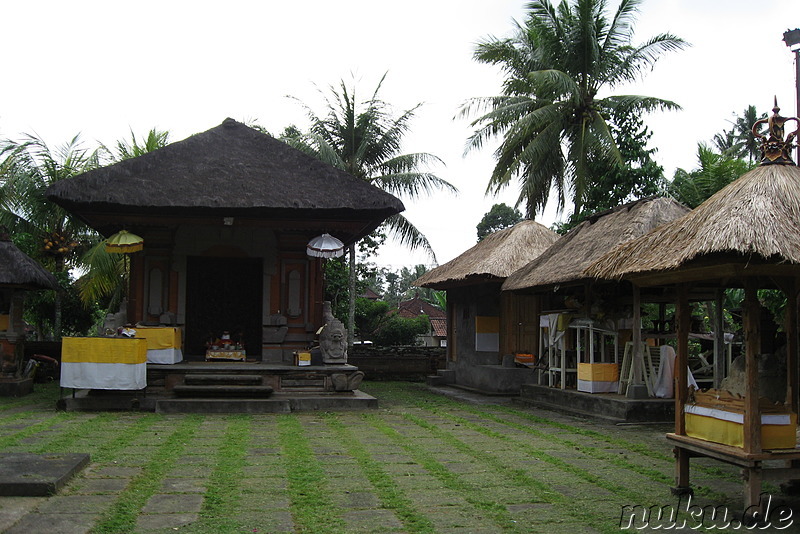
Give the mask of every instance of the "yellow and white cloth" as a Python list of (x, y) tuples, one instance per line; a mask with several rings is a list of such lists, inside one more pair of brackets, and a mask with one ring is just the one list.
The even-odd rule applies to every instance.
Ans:
[(136, 327), (136, 336), (147, 339), (147, 361), (151, 363), (166, 364), (174, 364), (182, 361), (182, 341), (181, 329), (177, 327), (141, 327)]
[(62, 341), (61, 387), (80, 389), (138, 390), (146, 387), (147, 340), (140, 338), (106, 338), (102, 337), (88, 338), (64, 337)]

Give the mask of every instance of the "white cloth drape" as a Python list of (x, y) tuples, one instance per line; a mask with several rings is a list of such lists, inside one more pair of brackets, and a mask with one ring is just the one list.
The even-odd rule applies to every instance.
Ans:
[[(655, 397), (662, 398), (674, 398), (674, 369), (676, 356), (674, 348), (668, 345), (662, 345), (660, 348), (660, 362), (657, 376), (653, 390)], [(697, 384), (690, 370), (687, 365), (688, 385), (698, 388)]]

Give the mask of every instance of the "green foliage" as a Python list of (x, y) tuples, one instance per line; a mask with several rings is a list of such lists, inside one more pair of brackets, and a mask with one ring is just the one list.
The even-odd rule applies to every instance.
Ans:
[(473, 99), (462, 106), (461, 116), (469, 116), (476, 110), (480, 116), (471, 123), (477, 128), (468, 141), (468, 149), (477, 149), (498, 136), (502, 139), (495, 153), (496, 163), (486, 190), (497, 193), (517, 177), (520, 181), (519, 205), (525, 205), (527, 218), (532, 218), (545, 208), (552, 188), (556, 190), (559, 209), (565, 205), (567, 192), (571, 192), (576, 212), (583, 211), (590, 185), (598, 179), (590, 159), (601, 158), (609, 165), (622, 159), (607, 121), (615, 112), (637, 115), (655, 110), (680, 108), (673, 102), (652, 97), (632, 95), (597, 97), (619, 85), (634, 81), (650, 69), (663, 53), (682, 49), (688, 44), (672, 34), (660, 34), (639, 45), (632, 44), (633, 29), (640, 1), (623, 0), (614, 13), (608, 13), (606, 0), (565, 0), (555, 6), (548, 0), (536, 0), (527, 4), (528, 14), (523, 24), (517, 23), (513, 36), (504, 39), (488, 38), (477, 45), (474, 56), (477, 61), (500, 67), (505, 75), (501, 96)]
[(427, 288), (418, 287), (413, 285), (416, 280), (429, 270), (424, 264), (418, 264), (411, 268), (405, 266), (398, 270), (392, 270), (385, 268), (380, 270), (378, 279), (376, 279), (377, 284), (372, 287), (376, 288), (380, 287), (383, 292), (383, 299), (393, 306), (398, 306), (401, 301), (409, 300), (415, 296), (418, 296), (424, 300), (435, 304), (434, 290)]
[(743, 112), (741, 116), (734, 115), (734, 120), (729, 121), (732, 125), (731, 130), (724, 130), (713, 137), (712, 142), (717, 150), (722, 154), (732, 158), (745, 159), (750, 163), (758, 162), (761, 158), (760, 147), (760, 140), (756, 138), (752, 131), (752, 127), (758, 120), (767, 118), (767, 113), (758, 114), (755, 107), (750, 104)]
[[(325, 287), (325, 300), (330, 301), (333, 315), (347, 325), (349, 294), (349, 266), (345, 257), (328, 259), (324, 265)], [(361, 262), (356, 264), (356, 280), (355, 297), (362, 294), (368, 289), (368, 280), (372, 277), (375, 270), (374, 264)]]
[(745, 160), (736, 158), (715, 152), (705, 144), (701, 143), (698, 146), (698, 158), (699, 168), (690, 172), (680, 168), (676, 170), (673, 181), (669, 184), (669, 192), (675, 199), (691, 208), (695, 208), (715, 193), (753, 168), (754, 164), (749, 163)]
[(510, 207), (504, 203), (493, 205), (489, 212), (486, 213), (476, 227), (477, 231), (477, 240), (481, 241), (488, 235), (496, 231), (513, 226), (523, 220), (522, 214), (515, 208)]
[(643, 198), (665, 194), (668, 184), (663, 175), (663, 168), (651, 158), (657, 150), (646, 147), (653, 134), (645, 125), (641, 118), (633, 114), (624, 113), (623, 110), (615, 110), (610, 127), (622, 158), (622, 164), (613, 163), (610, 167), (606, 159), (593, 156), (589, 161), (589, 167), (592, 171), (592, 178), (587, 187), (584, 208), (581, 212), (573, 212), (567, 221), (557, 227), (560, 234), (565, 233), (594, 213), (611, 209), (622, 204)]
[(427, 316), (423, 315), (415, 318), (404, 318), (391, 311), (390, 305), (384, 301), (374, 301), (358, 297), (356, 304), (355, 322), (357, 336), (363, 341), (371, 341), (380, 346), (404, 346), (417, 344), (417, 336), (428, 332), (430, 328), (430, 322)]
[[(61, 300), (62, 314), (61, 335), (74, 336), (84, 336), (94, 334), (93, 329), (104, 318), (104, 312), (95, 303), (85, 304), (81, 299), (79, 290), (68, 271), (62, 271), (53, 273), (58, 280), (61, 288)], [(26, 295), (24, 317), (25, 322), (33, 326), (39, 336), (50, 339), (56, 337), (54, 321), (56, 301), (56, 292), (50, 290), (30, 292)]]
[[(294, 147), (304, 151), (337, 168), (368, 182), (389, 193), (406, 197), (413, 200), (436, 191), (458, 192), (452, 184), (423, 169), (429, 165), (442, 163), (438, 157), (427, 153), (401, 154), (402, 139), (410, 128), (410, 122), (420, 104), (395, 116), (389, 104), (379, 98), (378, 94), (385, 79), (385, 74), (369, 99), (358, 101), (355, 87), (349, 88), (342, 79), (338, 89), (331, 87), (326, 102), (325, 115), (319, 115), (304, 105), (311, 123), (310, 131), (302, 134), (294, 125), (287, 128), (281, 138)], [(410, 249), (421, 248), (435, 258), (434, 252), (424, 235), (399, 213), (385, 220), (380, 230), (386, 230)]]
[(156, 128), (152, 128), (143, 138), (141, 144), (131, 129), (131, 141), (119, 140), (116, 145), (117, 153), (114, 157), (114, 161), (120, 161), (133, 158), (158, 149), (163, 147), (169, 144), (169, 131), (160, 131)]

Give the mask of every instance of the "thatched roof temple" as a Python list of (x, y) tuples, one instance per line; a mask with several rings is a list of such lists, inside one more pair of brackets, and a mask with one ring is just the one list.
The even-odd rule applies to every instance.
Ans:
[(559, 235), (535, 221), (527, 220), (514, 226), (490, 234), (477, 244), (454, 259), (428, 272), (413, 283), (418, 286), (440, 289), (489, 281), (501, 281), (540, 254), (557, 240)]
[[(660, 272), (659, 280), (669, 281), (672, 271), (681, 268), (681, 280), (715, 278), (736, 276), (734, 270), (724, 273), (719, 270), (724, 267), (733, 269), (730, 259), (742, 268), (755, 268), (763, 262), (783, 270), (800, 272), (800, 167), (785, 165), (767, 165), (755, 168), (721, 190), (691, 212), (651, 233), (617, 248), (605, 255), (587, 269), (587, 276), (618, 279), (625, 276), (633, 280), (646, 274)], [(691, 276), (686, 270), (694, 270), (697, 276)]]
[(686, 214), (690, 209), (670, 198), (661, 197), (638, 200), (591, 216), (558, 240), (538, 257), (509, 276), (502, 286), (503, 290), (520, 290), (571, 283), (576, 283), (589, 278), (583, 271), (589, 265), (598, 258), (616, 246), (647, 233), (655, 228)]
[(367, 220), (355, 236), (339, 234), (340, 239), (351, 241), (371, 232), (387, 217), (403, 211), (404, 207), (399, 199), (345, 172), (341, 171), (282, 142), (228, 117), (221, 125), (150, 153), (89, 172), (74, 178), (56, 183), (47, 190), (48, 199), (76, 214), (103, 234), (108, 235), (120, 229), (119, 220), (124, 215), (167, 215), (171, 217), (242, 217), (258, 219), (308, 219), (308, 210), (313, 210), (315, 220)]
[(58, 283), (54, 276), (34, 260), (21, 251), (6, 237), (0, 237), (0, 286), (13, 288), (36, 289), (58, 289)]

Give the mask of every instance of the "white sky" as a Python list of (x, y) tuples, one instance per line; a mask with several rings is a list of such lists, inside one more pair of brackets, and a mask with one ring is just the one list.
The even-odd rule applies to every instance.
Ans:
[[(5, 50), (0, 88), (0, 136), (17, 139), (27, 132), (38, 134), (54, 147), (80, 133), (88, 146), (100, 141), (110, 146), (134, 132), (139, 137), (154, 127), (169, 131), (173, 142), (218, 125), (227, 117), (260, 123), (276, 135), (291, 123), (306, 128), (304, 109), (285, 95), (293, 95), (323, 114), (324, 102), (318, 89), (355, 79), (362, 98), (370, 96), (383, 72), (389, 72), (380, 95), (398, 113), (422, 102), (407, 137), (404, 152), (429, 152), (443, 159), (446, 165), (432, 170), (461, 189), (459, 196), (437, 193), (433, 198), (415, 203), (405, 200), (407, 217), (429, 238), (441, 264), (475, 244), (477, 223), (495, 202), (515, 203), (517, 192), (512, 187), (499, 197), (483, 196), (493, 164), (490, 147), (463, 157), (464, 144), (471, 130), (466, 120), (453, 120), (461, 103), (470, 97), (497, 95), (502, 80), (498, 70), (473, 62), (474, 44), (484, 36), (509, 36), (513, 19), (524, 19), (524, 0), (407, 0), (401, 3), (376, 0), (312, 0), (293, 2), (228, 0), (224, 2), (152, 0), (134, 2), (30, 0), (0, 3), (0, 49)], [(674, 100), (684, 111), (651, 115), (647, 122), (655, 133), (651, 143), (659, 148), (656, 158), (671, 179), (675, 168), (695, 169), (697, 144), (730, 127), (728, 121), (752, 104), (761, 112), (768, 112), (776, 95), (784, 116), (795, 115), (795, 57), (782, 41), (783, 31), (800, 26), (800, 3), (792, 0), (644, 0), (633, 42), (638, 44), (659, 33), (670, 32), (692, 43), (692, 48), (664, 56), (640, 84), (614, 89), (613, 94), (640, 94)], [(392, 244), (383, 248), (376, 262), (396, 268), (431, 261)], [(551, 209), (539, 221), (549, 226), (557, 217)]]

